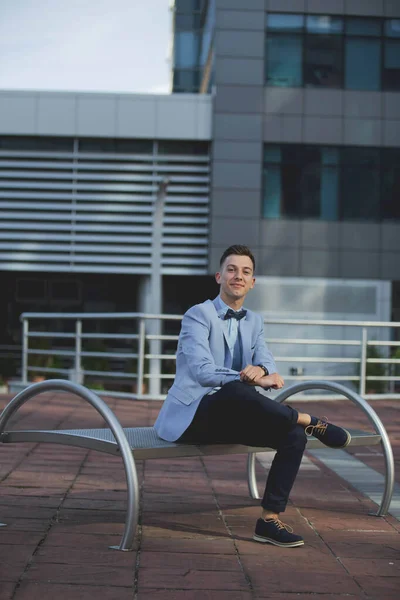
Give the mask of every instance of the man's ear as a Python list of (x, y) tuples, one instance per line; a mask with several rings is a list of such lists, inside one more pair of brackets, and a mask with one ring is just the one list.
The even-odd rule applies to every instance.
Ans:
[(215, 276), (216, 281), (219, 285), (221, 280), (221, 275), (218, 271), (215, 275)]

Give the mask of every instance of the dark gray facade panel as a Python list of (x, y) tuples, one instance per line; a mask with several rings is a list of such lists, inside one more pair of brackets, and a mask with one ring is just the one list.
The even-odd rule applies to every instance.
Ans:
[(238, 57), (242, 58), (246, 57), (264, 59), (265, 37), (264, 32), (228, 30), (218, 30), (216, 34), (215, 48), (218, 56)]
[(260, 246), (265, 247), (296, 248), (297, 250), (300, 244), (301, 220), (261, 219), (260, 224)]
[[(384, 118), (396, 120), (400, 120), (400, 94), (392, 92), (387, 92), (382, 94), (383, 100), (383, 110)], [(400, 6), (400, 0), (399, 1)], [(400, 145), (400, 139), (399, 142)]]
[(347, 250), (349, 249), (370, 251), (375, 250), (379, 250), (381, 245), (380, 240), (380, 227), (378, 224), (353, 222), (343, 222), (340, 224), (339, 237), (340, 247)]
[(287, 143), (298, 143), (302, 142), (303, 138), (303, 121), (302, 117), (294, 115), (282, 115), (281, 120), (281, 138), (282, 142)]
[(301, 238), (300, 240), (301, 246), (307, 248), (338, 249), (340, 245), (339, 242), (339, 230), (342, 224), (335, 222), (331, 222), (310, 220), (310, 221), (305, 220), (301, 222)]
[(216, 59), (216, 64), (215, 79), (217, 86), (220, 84), (245, 85), (264, 85), (264, 59), (246, 59), (221, 57), (217, 56)]
[(258, 246), (259, 236), (259, 219), (247, 218), (214, 217), (211, 226), (211, 245), (215, 245), (228, 247), (233, 244), (243, 244), (252, 247)]
[(339, 277), (339, 251), (328, 251), (320, 249), (301, 249), (300, 251), (300, 271), (298, 275), (308, 277)]
[(264, 32), (265, 28), (265, 22), (264, 18), (260, 18), (260, 14), (256, 11), (238, 10), (218, 10), (216, 17), (218, 25), (218, 29), (223, 30), (227, 29), (240, 30), (251, 30)]
[(380, 271), (380, 278), (385, 279), (397, 280), (398, 282), (400, 279), (400, 252), (386, 252), (381, 254)]
[(214, 114), (214, 139), (219, 140), (232, 140), (255, 141), (262, 139), (262, 116), (257, 114), (253, 115), (241, 115), (219, 114)]
[(306, 8), (306, 0), (266, 0), (266, 9), (271, 11), (278, 12), (301, 12), (299, 13), (305, 12)]
[(384, 6), (385, 16), (390, 17), (400, 17), (400, 4), (399, 0), (384, 0)]
[(241, 217), (260, 219), (260, 190), (232, 189), (222, 189), (214, 188), (212, 192), (213, 201), (212, 206), (212, 218), (217, 217), (225, 217), (228, 215), (231, 217), (243, 218)]
[(304, 102), (305, 90), (298, 88), (270, 87), (264, 87), (264, 112), (270, 114), (279, 114), (302, 115), (304, 111)]
[(218, 85), (214, 103), (215, 112), (240, 113), (262, 113), (264, 101), (264, 88), (261, 86), (230, 86)]
[(346, 0), (306, 0), (306, 12), (310, 13), (323, 14), (344, 14), (344, 7)]
[(380, 252), (355, 251), (355, 250), (350, 251), (341, 249), (339, 253), (339, 272), (340, 276), (346, 278), (377, 279), (381, 276), (380, 271)]
[(303, 141), (306, 143), (319, 143), (323, 142), (327, 144), (343, 144), (343, 120), (339, 117), (313, 117), (307, 116), (304, 118)]
[(241, 163), (244, 162), (261, 162), (262, 158), (262, 144), (259, 142), (240, 142), (228, 141), (228, 142), (216, 140), (213, 144), (212, 153), (213, 161), (237, 161)]
[(278, 143), (282, 142), (283, 138), (283, 121), (281, 115), (274, 115), (270, 114), (265, 116), (263, 122), (263, 140), (266, 142)]
[(343, 90), (319, 89), (305, 89), (304, 108), (304, 114), (312, 116), (339, 116), (343, 114)]
[(239, 169), (236, 162), (219, 162), (214, 162), (213, 169), (213, 186), (218, 188), (235, 189), (247, 189), (260, 190), (261, 186), (261, 171), (259, 162), (253, 163), (246, 162), (241, 164)]
[(400, 223), (381, 223), (381, 247), (383, 251), (389, 251), (400, 252)]
[(221, 9), (236, 10), (236, 9), (240, 10), (257, 11), (265, 11), (265, 0), (245, 0), (245, 2), (242, 0), (216, 0), (216, 7), (217, 11)]
[(384, 120), (383, 123), (383, 145), (389, 147), (399, 147), (400, 135), (400, 120)]
[[(344, 108), (344, 116), (351, 118), (381, 118), (383, 113), (383, 94), (379, 92), (353, 91), (348, 90), (343, 92)], [(399, 109), (399, 115), (400, 113), (400, 107)]]
[(345, 0), (345, 14), (351, 15), (364, 16), (384, 16), (384, 0)]
[(297, 249), (276, 246), (274, 247), (261, 248), (258, 252), (258, 265), (256, 271), (259, 275), (268, 276), (290, 276), (294, 277), (299, 275), (299, 253)]

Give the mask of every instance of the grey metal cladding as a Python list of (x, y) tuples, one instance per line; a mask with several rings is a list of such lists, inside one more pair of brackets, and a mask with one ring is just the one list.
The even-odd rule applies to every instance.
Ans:
[(264, 88), (261, 86), (233, 86), (219, 85), (217, 88), (214, 107), (216, 112), (249, 113), (262, 113), (264, 100)]
[(217, 10), (217, 17), (218, 29), (223, 30), (227, 29), (240, 30), (244, 30), (265, 31), (265, 26), (264, 19), (260, 19), (259, 13), (255, 11), (237, 10)]
[(259, 219), (260, 211), (260, 194), (259, 190), (231, 189), (227, 189), (213, 188), (212, 218), (217, 217), (224, 217), (228, 214), (232, 217), (243, 217)]
[(246, 162), (261, 162), (262, 156), (262, 144), (259, 142), (227, 141), (217, 140), (213, 144), (212, 155), (213, 161), (217, 161), (221, 160), (226, 161), (237, 161), (241, 163)]
[(261, 114), (255, 115), (240, 115), (218, 114), (214, 116), (214, 138), (218, 140), (224, 139), (229, 140), (257, 141), (262, 139), (262, 118)]
[(243, 162), (238, 169), (238, 164), (234, 162), (222, 162), (218, 161), (213, 163), (213, 186), (223, 188), (234, 188), (257, 189), (261, 189), (261, 170), (259, 162), (255, 163)]
[(210, 171), (208, 155), (182, 155), (157, 153), (157, 145), (151, 142), (148, 154), (133, 154), (72, 150), (72, 139), (70, 151), (0, 150), (0, 238), (1, 242), (0, 263), (3, 270), (104, 273), (108, 272), (146, 274), (151, 272), (151, 248), (154, 202), (160, 180), (166, 176), (170, 179), (164, 213), (162, 270), (164, 274), (203, 274), (207, 272), (208, 254)]
[(233, 58), (216, 56), (216, 84), (249, 85), (264, 85), (264, 58)]
[(228, 30), (220, 30), (216, 32), (216, 39), (215, 43), (216, 53), (220, 56), (230, 56), (242, 58), (259, 58), (263, 59), (264, 55), (265, 39), (263, 32)]

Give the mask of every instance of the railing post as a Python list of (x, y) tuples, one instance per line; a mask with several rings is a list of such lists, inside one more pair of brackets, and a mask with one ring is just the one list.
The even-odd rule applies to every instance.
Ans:
[(140, 318), (139, 325), (138, 355), (137, 380), (137, 394), (139, 398), (142, 394), (143, 385), (144, 377), (144, 371), (145, 357), (144, 359), (145, 351), (145, 320)]
[(362, 330), (361, 351), (360, 376), (359, 388), (359, 392), (360, 396), (364, 397), (366, 392), (367, 363), (367, 328), (364, 327)]
[(81, 319), (77, 319), (75, 327), (75, 362), (74, 366), (75, 374), (74, 372), (75, 378), (75, 383), (83, 384), (82, 370), (81, 365), (82, 339), (82, 323)]
[(27, 318), (23, 318), (22, 322), (23, 326), (22, 337), (22, 383), (27, 386), (28, 383), (28, 353), (29, 331), (29, 323)]

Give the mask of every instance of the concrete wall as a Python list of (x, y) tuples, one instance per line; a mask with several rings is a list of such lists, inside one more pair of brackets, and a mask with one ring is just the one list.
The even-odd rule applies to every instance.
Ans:
[(256, 251), (260, 275), (400, 279), (400, 223), (325, 222), (309, 220), (261, 220), (262, 184), (262, 152), (264, 143), (323, 143), (335, 145), (400, 147), (400, 93), (361, 92), (340, 90), (298, 89), (264, 87), (265, 10), (277, 11), (400, 17), (400, 1), (367, 0), (217, 0), (215, 77), (216, 87), (213, 121), (212, 202), (210, 249), (210, 272), (214, 272), (221, 252), (232, 243), (246, 243)]

